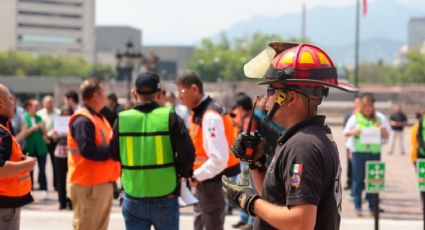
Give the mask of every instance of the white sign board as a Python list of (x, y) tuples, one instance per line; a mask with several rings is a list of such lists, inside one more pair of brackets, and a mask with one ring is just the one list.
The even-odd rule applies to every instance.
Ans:
[(361, 130), (360, 139), (360, 143), (365, 144), (380, 144), (381, 142), (381, 131), (380, 127), (374, 127), (370, 128), (362, 128)]
[(56, 117), (55, 117), (53, 122), (54, 126), (54, 130), (60, 135), (66, 135), (66, 134), (68, 130), (68, 124), (70, 116), (58, 116)]

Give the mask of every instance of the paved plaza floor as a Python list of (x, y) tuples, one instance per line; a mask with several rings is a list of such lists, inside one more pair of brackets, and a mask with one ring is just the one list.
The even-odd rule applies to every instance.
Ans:
[[(406, 155), (402, 155), (396, 150), (393, 155), (388, 155), (388, 146), (383, 147), (382, 159), (386, 164), (386, 190), (381, 193), (381, 207), (385, 210), (381, 214), (380, 229), (386, 229), (393, 230), (398, 229), (407, 230), (422, 229), (422, 216), (420, 198), (418, 190), (416, 186), (416, 180), (414, 168), (410, 160), (410, 127), (405, 129), (404, 138), (406, 149)], [(41, 191), (34, 191), (35, 202), (25, 207), (22, 214), (22, 229), (27, 229), (31, 230), (40, 229), (71, 229), (72, 212), (68, 211), (58, 211), (57, 194), (52, 190), (51, 179), (51, 170), (48, 168), (49, 189), (50, 201), (42, 201)], [(343, 191), (342, 218), (341, 229), (345, 230), (364, 229), (373, 229), (373, 220), (367, 211), (367, 203), (363, 203), (364, 217), (360, 218), (355, 217), (354, 206), (351, 200), (349, 191)], [(342, 134), (342, 127), (339, 125), (331, 125), (334, 137), (338, 145), (343, 173), (342, 184), (345, 185), (346, 177), (346, 159), (344, 143), (345, 139)], [(110, 229), (124, 229), (123, 220), (120, 209), (115, 201), (111, 216), (110, 225)], [(186, 230), (192, 229), (193, 220), (192, 209), (189, 207), (181, 210), (182, 214), (181, 219), (181, 229)], [(225, 229), (232, 229), (231, 224), (237, 222), (238, 217), (235, 211), (233, 216), (226, 216), (226, 225)]]

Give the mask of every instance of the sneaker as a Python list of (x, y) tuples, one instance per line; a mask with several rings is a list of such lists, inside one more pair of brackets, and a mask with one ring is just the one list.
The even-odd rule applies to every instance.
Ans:
[(355, 211), (357, 217), (363, 217), (362, 211), (358, 210)]
[(346, 195), (347, 199), (351, 202), (354, 202), (354, 198), (351, 193)]
[(249, 224), (244, 224), (246, 225), (242, 225), (240, 228), (240, 229), (245, 230), (253, 230), (253, 225)]
[(43, 190), (42, 195), (43, 193), (42, 198), (43, 196), (42, 200), (44, 201), (48, 201), (49, 200), (49, 196), (48, 191), (44, 191)]
[(238, 223), (232, 224), (233, 229), (234, 228), (239, 228), (245, 225), (247, 225), (247, 223), (240, 221), (236, 222)]

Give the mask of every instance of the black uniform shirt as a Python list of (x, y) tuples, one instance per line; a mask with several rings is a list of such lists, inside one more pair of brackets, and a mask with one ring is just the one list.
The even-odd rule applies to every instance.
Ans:
[[(392, 121), (399, 122), (406, 122), (407, 120), (407, 118), (405, 114), (403, 113), (392, 113), (390, 117), (391, 122)], [(404, 125), (402, 126), (393, 126), (391, 125), (392, 130), (397, 131), (402, 131), (404, 127)]]
[[(12, 139), (10, 135), (6, 130), (2, 129), (0, 129), (0, 167), (3, 167), (8, 160), (10, 159), (12, 152)], [(0, 208), (15, 208), (20, 207), (32, 202), (34, 200), (33, 199), (30, 192), (22, 197), (12, 197), (0, 196)], [(7, 127), (7, 123), (9, 122), (9, 119), (5, 117), (1, 116), (0, 117), (0, 122), (3, 126)]]
[[(263, 198), (269, 202), (278, 205), (292, 207), (290, 206), (305, 204), (312, 204), (317, 206), (317, 213), (315, 229), (331, 230), (335, 229), (339, 229), (341, 207), (340, 164), (338, 152), (336, 145), (332, 138), (331, 130), (324, 124), (325, 116), (316, 116), (297, 124), (291, 128), (287, 130), (283, 136), (279, 138), (275, 155), (267, 172), (264, 180), (263, 191)], [(256, 218), (255, 229), (276, 229), (264, 221)]]

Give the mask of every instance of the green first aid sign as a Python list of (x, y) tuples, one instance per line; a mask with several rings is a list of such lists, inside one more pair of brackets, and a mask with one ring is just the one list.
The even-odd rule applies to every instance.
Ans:
[(366, 191), (370, 193), (376, 193), (384, 191), (385, 187), (385, 164), (384, 162), (376, 161), (367, 161), (366, 164)]
[(425, 191), (425, 159), (418, 159), (416, 163), (417, 168), (417, 172), (418, 182), (417, 184), (420, 191)]

